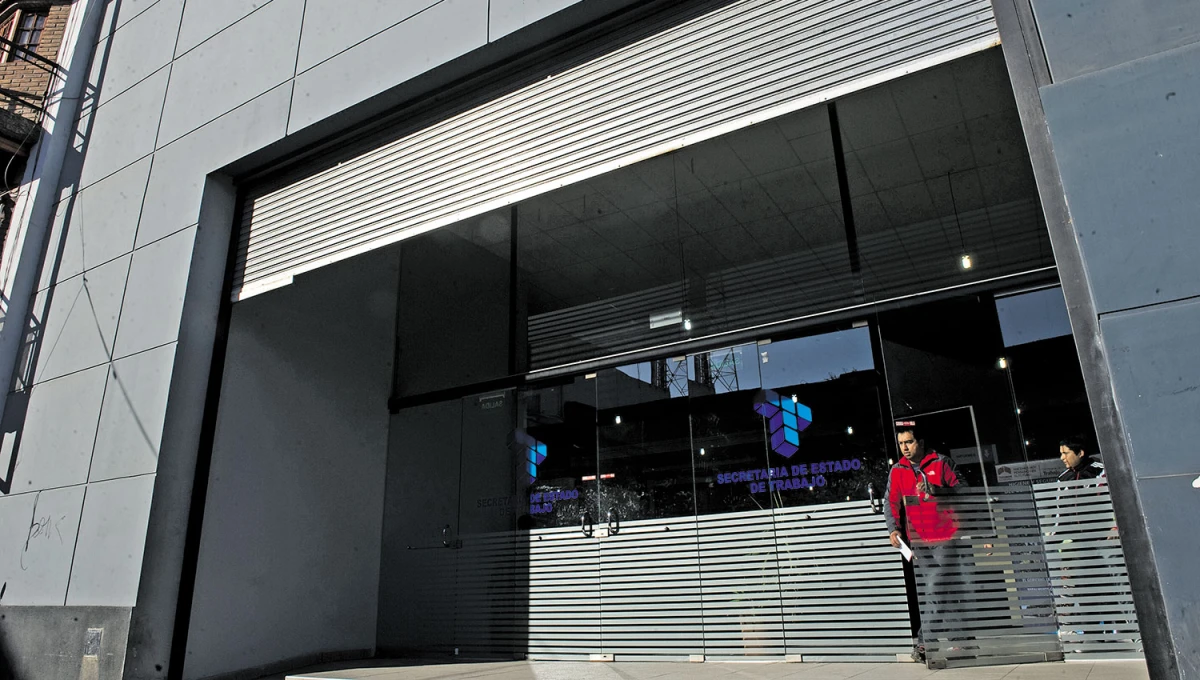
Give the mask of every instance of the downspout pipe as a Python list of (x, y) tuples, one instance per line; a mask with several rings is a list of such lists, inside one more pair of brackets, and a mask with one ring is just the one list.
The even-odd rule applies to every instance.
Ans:
[[(62, 72), (53, 74), (49, 85), (42, 134), (30, 156), (35, 160), (27, 166), (23, 179), (23, 186), (14, 209), (13, 222), (0, 275), (4, 297), (3, 320), (0, 326), (0, 375), (5, 381), (0, 393), (0, 414), (6, 414), (33, 298), (36, 293), (52, 227), (65, 162), (72, 144), (103, 22), (106, 0), (76, 0), (71, 9), (58, 59), (71, 62)], [(5, 417), (5, 430), (11, 425)]]

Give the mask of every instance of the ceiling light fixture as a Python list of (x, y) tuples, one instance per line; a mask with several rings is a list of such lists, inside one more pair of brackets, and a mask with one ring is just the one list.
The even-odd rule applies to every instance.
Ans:
[(947, 179), (951, 201), (957, 229), (960, 239), (960, 245), (962, 254), (960, 260), (961, 268), (965, 271), (970, 270), (973, 266), (973, 261), (971, 256), (967, 250), (954, 194), (951, 174), (947, 172)]

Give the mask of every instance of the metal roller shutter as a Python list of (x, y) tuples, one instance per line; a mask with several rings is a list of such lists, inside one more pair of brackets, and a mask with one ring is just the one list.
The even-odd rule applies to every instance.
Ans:
[(565, 185), (995, 45), (998, 36), (989, 0), (741, 0), (652, 36), (621, 46), (592, 60), (406, 136), (373, 151), (278, 190), (249, 198), (241, 227), (233, 298), (238, 300), (289, 283), (293, 276)]

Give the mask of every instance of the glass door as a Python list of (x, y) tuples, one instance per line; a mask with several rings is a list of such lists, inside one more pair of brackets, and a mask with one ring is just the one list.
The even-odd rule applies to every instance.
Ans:
[(695, 489), (688, 410), (688, 358), (655, 360), (601, 371), (594, 377), (598, 396), (597, 423), (597, 533), (600, 549), (601, 633), (604, 654), (623, 659), (685, 660), (704, 653), (701, 619), (700, 586), (695, 523)]
[(391, 417), (386, 475), (377, 638), (381, 654), (454, 656), (458, 552), (455, 548), (458, 522), (462, 407), (460, 399), (406, 408)]
[(600, 546), (598, 532), (598, 504), (596, 379), (581, 376), (555, 384), (521, 390), (516, 405), (516, 425), (509, 438), (518, 483), (517, 514), (518, 540), (524, 542), (524, 552), (517, 561), (526, 560), (527, 601), (525, 610), (529, 659), (594, 659), (603, 653), (601, 643)]
[(991, 296), (970, 296), (937, 302), (880, 315), (879, 326), (893, 412), (904, 468), (892, 468), (892, 483), (901, 527), (914, 552), (915, 589), (912, 594), (920, 614), (919, 636), (929, 667), (938, 668), (1062, 659), (1045, 556), (1032, 488), (1026, 480), (1000, 480), (996, 470), (1024, 460), (1024, 445), (1010, 398), (999, 326)]
[(797, 428), (797, 443), (777, 435), (769, 439), (771, 466), (786, 465), (786, 473), (773, 496), (781, 598), (788, 657), (808, 661), (894, 661), (898, 654), (907, 656), (912, 641), (903, 567), (898, 554), (889, 547), (882, 505), (889, 464), (888, 432), (884, 425), (883, 377), (873, 349), (871, 330), (865, 325), (822, 334), (762, 344), (758, 349), (763, 388), (784, 413), (795, 411), (797, 418), (780, 426)]
[(758, 344), (752, 343), (699, 354), (690, 358), (689, 412), (696, 474), (699, 554), (706, 659), (715, 660), (783, 659), (785, 652), (773, 507), (780, 479), (768, 456), (770, 401), (762, 392)]
[(463, 398), (461, 407), (462, 419), (460, 438), (458, 518), (450, 546), (456, 551), (455, 624), (455, 652), (460, 659), (503, 659), (524, 658), (528, 626), (525, 608), (529, 593), (529, 545), (517, 533), (518, 520), (523, 508), (520, 459), (509, 443), (513, 438), (518, 404), (515, 390), (501, 390)]
[(1084, 382), (1061, 288), (1051, 287), (998, 297), (995, 302), (1004, 339), (1006, 372), (1026, 454), (1026, 461), (997, 467), (997, 476), (1002, 482), (1025, 478), (1033, 483), (1059, 624), (1059, 637), (1068, 658), (1141, 658), (1141, 640), (1124, 553), (1119, 544), (1119, 533), (1085, 392)]

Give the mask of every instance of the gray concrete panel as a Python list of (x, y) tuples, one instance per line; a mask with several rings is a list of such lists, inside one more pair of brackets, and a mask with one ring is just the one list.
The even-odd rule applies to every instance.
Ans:
[(176, 345), (172, 344), (116, 361), (112, 365), (101, 411), (89, 477), (92, 482), (156, 472)]
[(105, 363), (110, 360), (115, 337), (117, 321), (131, 256), (123, 256), (38, 294), (35, 300), (32, 315), (35, 323), (40, 326), (39, 339), (35, 344), (36, 360), (33, 377), (35, 383)]
[(241, 20), (252, 12), (261, 8), (272, 0), (205, 0), (201, 2), (189, 2), (185, 8), (176, 51), (177, 56), (189, 51), (209, 38)]
[[(60, 603), (56, 606), (5, 606), (0, 617), (0, 639), (14, 664), (11, 680), (114, 680), (121, 678), (126, 656), (125, 644), (130, 616), (130, 608), (86, 607), (65, 607)], [(101, 638), (95, 659), (82, 660), (88, 629), (101, 629)]]
[(1166, 613), (1169, 628), (1174, 639), (1181, 678), (1200, 678), (1200, 580), (1196, 576), (1196, 565), (1200, 563), (1200, 542), (1195, 540), (1195, 523), (1200, 514), (1200, 490), (1193, 486), (1194, 475), (1139, 480), (1138, 489), (1149, 529), (1154, 553), (1152, 557), (1156, 564), (1166, 598)]
[(101, 41), (114, 30), (118, 29), (139, 16), (160, 1), (158, 0), (104, 0), (105, 6), (105, 12), (99, 33)]
[(1183, 473), (1200, 474), (1200, 458), (1196, 457), (1194, 444), (1200, 437), (1200, 367), (1195, 348), (1200, 347), (1200, 301), (1192, 301), (1103, 316), (1100, 322), (1108, 353), (1116, 399), (1122, 414), (1127, 439), (1131, 445), (1134, 470), (1139, 477)]
[(294, 284), (233, 306), (193, 599), (184, 678), (198, 678), (241, 671), (312, 653), (370, 649), (374, 647), (388, 424), (387, 399), (390, 390), (397, 268), (395, 251), (388, 248), (299, 277)]
[(180, 320), (196, 228), (190, 227), (133, 252), (129, 281), (122, 306), (114, 357), (119, 358), (177, 340)]
[(1200, 269), (1194, 264), (1194, 254), (1200, 251), (1200, 229), (1194, 228), (1196, 214), (1200, 211), (1200, 170), (1195, 161), (1200, 155), (1200, 137), (1197, 133), (1196, 114), (1200, 107), (1200, 43), (1042, 89), (1043, 102), (1066, 196), (1086, 264), (1098, 314), (1200, 294)]
[(1184, 45), (1200, 40), (1200, 4), (1193, 1), (1133, 0), (1078, 1), (1048, 0), (1031, 0), (1054, 81), (1062, 81)]
[[(441, 0), (329, 0), (307, 0), (297, 66), (298, 71), (302, 72), (334, 56), (440, 2)], [(353, 12), (354, 21), (347, 21), (348, 12)]]
[(164, 237), (184, 227), (197, 223), (200, 210), (202, 192), (206, 175), (235, 160), (283, 137), (287, 118), (291, 84), (284, 84), (161, 149), (156, 153), (138, 231), (137, 245), (141, 246)]
[(89, 484), (87, 490), (66, 600), (66, 604), (72, 606), (133, 606), (136, 602), (137, 589), (154, 479), (153, 474)]
[(6, 471), (13, 455), (17, 458), (11, 489), (12, 494), (85, 483), (86, 482), (108, 367), (101, 366), (37, 385), (32, 389), (23, 419), (12, 419), (18, 431), (5, 433), (1, 451)]
[[(19, 560), (29, 533), (30, 521), (34, 514), (34, 502), (38, 496), (35, 492), (21, 494), (0, 496), (0, 545), (4, 546), (4, 550), (0, 553), (0, 577), (6, 584), (9, 579), (19, 577), (22, 571)], [(5, 596), (9, 595), (6, 589)]]
[(7, 584), (3, 600), (6, 610), (9, 605), (63, 605), (84, 493), (83, 485), (0, 498), (0, 539), (4, 548), (0, 553), (0, 582)]
[(86, 154), (77, 186), (85, 187), (127, 166), (152, 152), (164, 95), (167, 85), (169, 68), (164, 68), (94, 110), (88, 109), (81, 116), (79, 127), (79, 144), (85, 145)]
[(293, 77), (304, 0), (274, 0), (176, 60), (163, 112), (163, 120), (158, 140), (160, 147), (200, 127)]
[(102, 104), (150, 75), (170, 62), (173, 56), (175, 35), (178, 29), (184, 4), (183, 0), (161, 0), (113, 33), (97, 47), (97, 53), (93, 61), (89, 83), (99, 88), (98, 102)]
[[(152, 516), (149, 522), (136, 610), (130, 622), (128, 678), (160, 678), (160, 669), (170, 664), (171, 634), (175, 626), (182, 588), (181, 575), (188, 571), (185, 555), (190, 512), (198, 510), (183, 499), (194, 500), (194, 484), (207, 484), (207, 474), (197, 480), (197, 465), (207, 465), (198, 457), (204, 436), (202, 427), (224, 278), (235, 209), (235, 192), (227, 177), (212, 175), (206, 180), (199, 224), (175, 358), (156, 474)], [(190, 598), (190, 588), (183, 597)]]
[(39, 290), (44, 290), (55, 281), (63, 281), (132, 251), (140, 211), (150, 168), (150, 157), (146, 157), (63, 201), (58, 204)]
[(494, 41), (525, 26), (575, 4), (578, 0), (493, 0), (489, 5), (489, 40)]
[(487, 43), (487, 0), (444, 0), (438, 4), (297, 76), (288, 133), (298, 130), (332, 115), (345, 108), (347, 102), (360, 102)]

